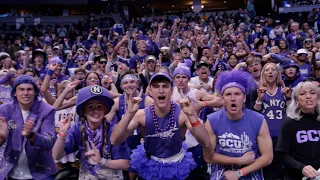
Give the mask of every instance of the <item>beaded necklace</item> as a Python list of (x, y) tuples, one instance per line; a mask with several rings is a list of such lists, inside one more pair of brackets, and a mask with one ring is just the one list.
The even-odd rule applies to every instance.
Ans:
[[(153, 120), (155, 127), (155, 133), (158, 133), (171, 130), (172, 129), (174, 129), (175, 125), (174, 114), (175, 116), (175, 107), (173, 101), (170, 102), (171, 106), (169, 118), (169, 121), (166, 127), (163, 128), (163, 129), (159, 127), (159, 125), (157, 117), (154, 110), (154, 103), (150, 106), (153, 118)], [(162, 139), (167, 139), (170, 137), (166, 137), (158, 136)]]
[[(123, 99), (124, 103), (124, 106), (122, 107), (123, 111), (123, 114), (125, 114), (128, 106), (126, 101), (127, 95), (128, 94), (124, 93), (124, 101)], [(138, 90), (137, 93), (138, 94), (139, 94)]]

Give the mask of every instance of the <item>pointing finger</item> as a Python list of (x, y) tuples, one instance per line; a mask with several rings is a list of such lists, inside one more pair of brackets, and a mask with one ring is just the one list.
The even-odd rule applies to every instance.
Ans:
[(143, 92), (144, 91), (140, 90), (138, 97), (141, 98), (143, 93)]
[(86, 141), (86, 146), (87, 150), (91, 150), (92, 149), (88, 141)]
[(282, 81), (281, 85), (283, 89), (284, 88), (286, 87), (286, 86), (283, 80)]
[(93, 150), (97, 150), (97, 149), (93, 142), (90, 142), (91, 146)]
[(185, 96), (182, 89), (181, 88), (179, 92), (180, 94), (182, 99), (186, 98), (185, 97)]

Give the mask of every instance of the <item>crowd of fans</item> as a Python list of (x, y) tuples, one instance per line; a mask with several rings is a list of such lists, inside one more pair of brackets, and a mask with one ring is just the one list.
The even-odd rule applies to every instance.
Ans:
[[(108, 14), (98, 18), (93, 15), (72, 25), (39, 26), (21, 27), (22, 34), (7, 33), (9, 28), (2, 24), (0, 42), (0, 102), (0, 136), (1, 148), (0, 165), (1, 179), (53, 179), (57, 169), (56, 178), (107, 179), (208, 179), (229, 179), (298, 179), (319, 177), (320, 159), (319, 145), (320, 137), (319, 111), (320, 85), (320, 39), (317, 28), (320, 18), (318, 9), (291, 19), (256, 16), (255, 12), (241, 9), (235, 13), (188, 14), (129, 19), (124, 18), (113, 20)], [(179, 171), (170, 173), (172, 169), (155, 163), (147, 164), (144, 159), (164, 158), (178, 154), (182, 147), (187, 152), (176, 169), (188, 169), (193, 171)], [(164, 139), (152, 141), (150, 129), (142, 129), (155, 125), (155, 133), (169, 132), (176, 112), (181, 113), (185, 119), (178, 118), (180, 129), (171, 141)], [(145, 143), (146, 157), (140, 154), (140, 143)], [(166, 113), (161, 114), (162, 103), (172, 109)], [(182, 138), (186, 147), (181, 146), (176, 150), (171, 142), (182, 143)], [(168, 123), (163, 124), (161, 120), (166, 118)], [(198, 124), (197, 117), (204, 125)], [(117, 124), (114, 128), (108, 123)], [(192, 156), (195, 163), (190, 163)], [(104, 110), (101, 115), (98, 110)]]

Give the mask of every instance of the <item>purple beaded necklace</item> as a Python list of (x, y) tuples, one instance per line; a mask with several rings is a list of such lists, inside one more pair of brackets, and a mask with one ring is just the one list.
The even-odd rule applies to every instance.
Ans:
[[(157, 117), (154, 110), (154, 103), (150, 106), (152, 114), (155, 127), (155, 133), (159, 133), (162, 132), (167, 131), (174, 128), (175, 126), (175, 122), (174, 118), (175, 120), (174, 114), (175, 116), (175, 107), (173, 101), (170, 102), (171, 106), (169, 118), (169, 121), (166, 127), (163, 128), (163, 129), (159, 127), (159, 125)], [(169, 137), (164, 137), (158, 136), (162, 139), (166, 139)]]
[[(124, 106), (122, 107), (123, 111), (123, 114), (125, 114), (128, 106), (127, 104), (126, 97), (127, 99), (127, 95), (128, 94), (124, 93)], [(137, 93), (138, 94), (139, 94), (138, 90)]]

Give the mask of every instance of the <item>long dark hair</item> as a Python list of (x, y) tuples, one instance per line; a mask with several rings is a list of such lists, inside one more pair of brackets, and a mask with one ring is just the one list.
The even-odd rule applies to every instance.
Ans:
[(97, 75), (98, 79), (98, 85), (101, 86), (101, 78), (99, 74), (95, 72), (90, 72), (86, 75), (85, 80), (85, 86), (87, 86), (87, 80), (89, 75), (92, 74), (92, 73)]

